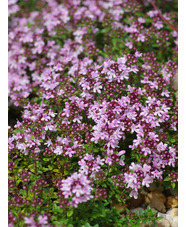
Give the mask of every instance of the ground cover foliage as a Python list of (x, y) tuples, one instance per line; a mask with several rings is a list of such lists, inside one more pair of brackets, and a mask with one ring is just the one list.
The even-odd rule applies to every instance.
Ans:
[(139, 214), (133, 214), (128, 210), (124, 216), (111, 205), (115, 203), (125, 204), (131, 197), (138, 198), (141, 188), (148, 187), (151, 182), (161, 182), (166, 189), (177, 188), (177, 125), (178, 111), (177, 90), (175, 86), (175, 77), (177, 70), (177, 2), (172, 0), (143, 1), (131, 0), (27, 0), (9, 0), (9, 140), (9, 227), (16, 226), (92, 226), (96, 227), (109, 226), (139, 226), (144, 223), (150, 224), (156, 221), (155, 212), (148, 208)]

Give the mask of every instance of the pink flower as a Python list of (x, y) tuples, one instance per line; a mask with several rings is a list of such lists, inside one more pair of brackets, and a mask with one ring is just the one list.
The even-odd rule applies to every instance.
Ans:
[(163, 144), (161, 141), (157, 146), (157, 150), (160, 152), (165, 150), (167, 148), (167, 144)]
[(59, 155), (63, 153), (63, 149), (62, 146), (57, 146), (55, 150), (54, 151), (55, 154)]
[(136, 190), (132, 190), (129, 195), (130, 197), (134, 197), (136, 200), (138, 197), (138, 191)]
[(143, 34), (139, 34), (137, 40), (138, 41), (144, 42), (145, 40), (145, 36)]
[(35, 148), (34, 153), (39, 153), (40, 151), (40, 149), (39, 148)]
[(65, 198), (67, 198), (71, 197), (72, 201), (70, 202), (69, 202), (71, 206), (77, 207), (79, 203), (85, 202), (91, 199), (92, 198), (91, 193), (91, 192), (93, 188), (88, 184), (90, 184), (90, 180), (87, 177), (87, 176), (82, 173), (79, 173), (75, 172), (75, 173), (71, 175), (71, 176), (64, 180), (62, 180), (62, 185), (61, 189)]
[(151, 152), (150, 148), (146, 147), (143, 147), (142, 150), (143, 151), (145, 156), (148, 156), (146, 155), (151, 154)]
[(150, 172), (151, 166), (150, 166), (146, 164), (144, 164), (142, 169), (145, 175), (146, 175), (146, 173)]
[(46, 216), (39, 215), (38, 219), (39, 219), (38, 223), (41, 224), (48, 224), (48, 217)]
[(124, 44), (128, 47), (130, 48), (128, 49), (132, 49), (133, 45), (134, 44), (130, 41), (131, 42), (127, 42)]
[(151, 10), (153, 11), (149, 11), (147, 14), (151, 17), (153, 17), (158, 14), (158, 11), (156, 10)]
[(145, 19), (141, 17), (139, 17), (138, 20), (140, 23), (145, 23)]
[(156, 21), (158, 22), (154, 23), (154, 26), (158, 29), (164, 28), (163, 27), (163, 22), (161, 21)]
[(138, 184), (137, 183), (137, 177), (136, 173), (128, 173), (130, 174), (125, 173), (125, 180), (127, 184), (127, 188), (129, 188), (129, 187), (133, 189), (135, 189), (136, 188)]
[(93, 90), (96, 94), (97, 91), (100, 95), (101, 91), (100, 89), (102, 89), (102, 86), (100, 82), (97, 82), (94, 86)]
[(153, 177), (151, 177), (147, 174), (146, 173), (144, 180), (143, 178), (142, 185), (148, 187), (149, 187), (149, 184), (153, 182)]
[(34, 217), (25, 217), (24, 219), (26, 224), (30, 226), (31, 227), (36, 227), (37, 226), (33, 218)]

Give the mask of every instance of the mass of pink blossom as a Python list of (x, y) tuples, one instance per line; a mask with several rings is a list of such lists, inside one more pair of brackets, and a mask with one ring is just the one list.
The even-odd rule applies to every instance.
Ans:
[[(139, 1), (115, 0), (66, 0), (62, 1), (52, 0), (43, 0), (37, 1), (36, 8), (32, 11), (22, 8), (18, 0), (9, 0), (9, 71), (9, 105), (20, 109), (21, 118), (17, 119), (15, 124), (9, 126), (9, 154), (11, 158), (8, 170), (13, 171), (16, 162), (20, 157), (24, 160), (32, 159), (38, 167), (46, 159), (48, 164), (41, 168), (49, 168), (50, 163), (55, 163), (55, 169), (59, 169), (59, 176), (55, 182), (58, 192), (58, 196), (63, 202), (59, 205), (74, 207), (93, 199), (107, 198), (109, 192), (100, 184), (109, 176), (109, 182), (121, 189), (125, 189), (129, 196), (137, 199), (141, 188), (148, 187), (153, 182), (162, 181), (169, 175), (173, 182), (177, 182), (175, 175), (177, 164), (177, 154), (178, 150), (177, 141), (169, 138), (176, 138), (177, 132), (178, 114), (177, 109), (178, 103), (174, 86), (175, 76), (177, 69), (177, 32), (164, 29), (166, 25), (154, 8), (150, 10), (143, 16), (136, 13), (141, 10)], [(38, 215), (33, 211), (23, 216), (26, 226), (51, 226), (48, 221), (52, 218), (44, 213)], [(151, 39), (155, 39), (155, 43), (166, 52), (167, 43), (171, 43), (172, 57), (167, 56), (160, 64), (159, 56), (152, 51), (147, 52), (142, 46), (150, 45)], [(32, 192), (36, 193), (38, 185), (47, 185), (49, 181), (39, 171), (35, 170), (41, 177), (31, 186)], [(29, 166), (25, 166), (18, 176), (23, 178), (23, 182), (30, 182), (34, 167), (29, 173)], [(14, 194), (10, 203), (10, 207), (20, 203), (29, 203), (30, 199), (23, 200), (19, 194)], [(14, 226), (16, 217), (9, 211), (9, 227)], [(103, 42), (108, 45), (100, 46), (99, 34), (105, 34)], [(11, 178), (9, 184), (9, 189), (14, 188), (17, 183)], [(162, 11), (164, 17), (171, 22), (172, 15)], [(36, 196), (35, 204), (44, 204), (41, 198)], [(114, 44), (110, 41), (113, 36), (120, 41)], [(122, 19), (127, 15), (128, 23)], [(143, 3), (150, 7), (148, 0)]]

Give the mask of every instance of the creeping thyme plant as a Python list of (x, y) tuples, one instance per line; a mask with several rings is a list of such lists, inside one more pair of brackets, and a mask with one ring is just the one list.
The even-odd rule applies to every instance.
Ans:
[(112, 206), (113, 202), (125, 205), (130, 198), (138, 198), (140, 190), (153, 182), (162, 182), (166, 189), (177, 188), (177, 128), (178, 112), (177, 90), (175, 86), (175, 75), (177, 71), (177, 2), (173, 0), (142, 1), (134, 0), (9, 0), (9, 116), (13, 116), (9, 124), (9, 227), (26, 226), (65, 226), (69, 227), (86, 226), (102, 227), (107, 226), (139, 226), (144, 223), (152, 223), (156, 221), (154, 212), (148, 208), (138, 215), (128, 212), (123, 216)]

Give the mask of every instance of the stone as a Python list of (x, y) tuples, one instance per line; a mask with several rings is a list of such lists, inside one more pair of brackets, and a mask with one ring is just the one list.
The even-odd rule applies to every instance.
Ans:
[[(158, 227), (172, 227), (171, 224), (166, 218), (163, 218), (163, 219), (159, 220), (155, 223), (158, 224)], [(151, 225), (151, 226), (148, 226), (148, 227), (155, 227), (156, 225), (154, 224)], [(146, 227), (147, 227), (147, 226)]]
[(160, 220), (159, 219), (156, 223), (158, 224), (158, 227), (171, 227), (171, 223), (165, 218)]
[(172, 218), (172, 219), (177, 216), (178, 216), (178, 208), (173, 208), (169, 210), (168, 210), (166, 214), (171, 216)]
[(170, 196), (168, 197), (167, 198), (166, 207), (169, 208), (174, 208), (178, 207), (178, 199), (174, 198), (176, 197)]
[(133, 213), (139, 212), (138, 213), (142, 210), (143, 212), (144, 210), (144, 208), (140, 207), (136, 208), (129, 210)]
[(168, 211), (167, 212), (166, 214), (158, 212), (157, 217), (163, 217), (163, 218), (168, 220), (170, 222), (171, 226), (172, 227), (174, 226), (175, 227), (177, 226), (178, 220), (178, 208), (174, 208)]
[(167, 214), (166, 212), (166, 214), (159, 212), (157, 213), (157, 217), (164, 217), (162, 218), (167, 219), (171, 224), (173, 220), (173, 219), (171, 215), (172, 214)]
[(161, 184), (157, 186), (158, 185), (154, 182), (152, 183), (151, 183), (149, 187), (147, 189), (151, 192), (155, 191), (162, 192), (164, 191), (164, 188)]
[(165, 205), (164, 205), (166, 201), (166, 197), (165, 196), (162, 192), (155, 191), (153, 192), (148, 193), (145, 197), (145, 204), (150, 206), (150, 207), (155, 209), (160, 212), (164, 213), (166, 212)]
[(178, 197), (178, 190), (173, 189), (169, 189), (170, 195), (176, 198)]
[(123, 210), (119, 213), (124, 213), (126, 210), (127, 206), (125, 203), (124, 205), (120, 204), (111, 204), (111, 208), (114, 207), (116, 207), (114, 208), (118, 211), (120, 209), (121, 209)]
[(131, 199), (126, 202), (127, 203), (127, 207), (130, 209), (131, 209), (139, 207), (143, 204), (145, 200), (145, 196), (141, 194), (138, 199), (131, 198)]
[(172, 224), (171, 222), (171, 227), (178, 227), (178, 216), (175, 216), (173, 219)]

